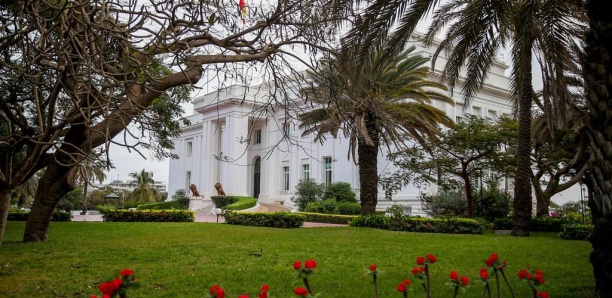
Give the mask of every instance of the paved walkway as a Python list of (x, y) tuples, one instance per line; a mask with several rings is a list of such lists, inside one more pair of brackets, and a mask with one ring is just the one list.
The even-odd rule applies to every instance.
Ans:
[[(218, 216), (211, 214), (195, 214), (195, 222), (224, 223), (225, 221), (223, 216)], [(72, 222), (98, 222), (103, 221), (102, 215), (73, 215)], [(268, 204), (264, 204), (260, 203), (260, 212), (286, 212), (290, 210), (288, 208), (281, 205)], [(319, 223), (309, 222), (305, 222), (302, 226), (307, 228), (318, 227), (345, 227), (348, 225), (338, 224)]]

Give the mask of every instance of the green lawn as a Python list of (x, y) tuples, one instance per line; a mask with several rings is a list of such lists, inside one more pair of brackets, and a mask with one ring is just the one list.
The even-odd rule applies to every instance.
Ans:
[[(410, 233), (361, 228), (319, 228), (281, 229), (248, 227), (209, 223), (120, 223), (84, 222), (52, 223), (49, 242), (41, 243), (20, 243), (25, 223), (9, 222), (4, 242), (0, 248), (0, 297), (89, 297), (93, 294), (99, 295), (97, 284), (126, 268), (134, 269), (141, 288), (130, 292), (128, 297), (207, 297), (209, 287), (218, 282), (232, 298), (246, 292), (251, 297), (256, 297), (261, 285), (266, 282), (271, 288), (271, 297), (293, 297), (293, 287), (302, 285), (291, 265), (297, 260), (315, 259), (318, 263), (315, 274), (310, 277), (311, 287), (322, 297), (373, 297), (373, 289), (367, 267), (372, 263), (377, 264), (380, 270), (379, 285), (382, 297), (402, 297), (395, 289), (398, 283), (407, 277), (413, 280), (413, 288), (408, 297), (424, 297), (424, 291), (410, 273), (417, 256), (433, 253), (439, 260), (430, 267), (433, 297), (452, 297), (452, 289), (445, 285), (452, 269), (470, 278), (470, 286), (459, 297), (480, 297), (482, 284), (475, 281), (486, 257), (495, 252), (508, 261), (508, 272), (517, 297), (529, 297), (528, 286), (516, 278), (516, 273), (525, 266), (543, 270), (546, 283), (541, 287), (553, 297), (591, 297), (591, 287), (594, 283), (588, 258), (591, 248), (589, 242), (560, 240), (554, 234), (534, 233), (530, 238), (516, 238), (505, 235), (458, 235)], [(263, 257), (248, 255), (263, 249)]]

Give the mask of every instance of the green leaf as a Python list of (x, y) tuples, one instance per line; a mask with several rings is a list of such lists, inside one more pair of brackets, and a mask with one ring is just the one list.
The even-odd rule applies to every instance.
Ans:
[(216, 20), (216, 17), (214, 12), (208, 19), (208, 23), (210, 26), (214, 25), (214, 24)]

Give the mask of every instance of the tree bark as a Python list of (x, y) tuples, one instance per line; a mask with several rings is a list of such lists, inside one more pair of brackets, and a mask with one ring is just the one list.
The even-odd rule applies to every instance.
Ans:
[(87, 200), (88, 186), (88, 182), (86, 181), (84, 182), (83, 191), (82, 208), (81, 215), (83, 215), (87, 214)]
[(466, 194), (467, 212), (467, 216), (468, 218), (472, 218), (474, 217), (473, 206), (472, 189), (470, 181), (469, 174), (465, 173), (462, 177), (464, 181), (464, 187)]
[(611, 20), (612, 8), (608, 0), (589, 0), (587, 6), (590, 29), (586, 37), (585, 55), (582, 61), (586, 100), (588, 111), (588, 122), (586, 131), (589, 141), (589, 170), (586, 175), (585, 183), (589, 189), (589, 205), (591, 209), (594, 227), (594, 233), (590, 239), (593, 249), (590, 256), (595, 279), (595, 289), (599, 297), (612, 297), (612, 152), (612, 114), (610, 113), (612, 102), (611, 94), (612, 90), (612, 24)]
[(5, 187), (5, 189), (0, 190), (0, 245), (2, 244), (4, 236), (7, 220), (8, 215), (8, 211), (10, 204), (10, 197), (11, 193), (9, 189)]
[(74, 189), (74, 185), (69, 185), (70, 178), (70, 168), (62, 166), (53, 161), (47, 168), (43, 176), (39, 181), (38, 189), (25, 228), (23, 242), (30, 242), (46, 241), (48, 238), (48, 232), (51, 220), (57, 204), (63, 195)]
[(545, 217), (549, 216), (549, 209), (551, 196), (548, 193), (544, 192), (536, 192), (536, 216), (540, 217), (544, 216)]
[(377, 165), (378, 146), (367, 145), (365, 142), (360, 140), (358, 144), (358, 158), (359, 168), (360, 190), (360, 200), (362, 207), (362, 215), (375, 214), (377, 202), (378, 178)]
[(523, 79), (521, 83), (518, 112), (518, 122), (519, 126), (517, 152), (517, 167), (515, 177), (515, 183), (513, 223), (512, 236), (529, 236), (529, 228), (532, 212), (532, 207), (531, 178), (532, 172), (530, 159), (531, 145), (531, 115), (532, 91), (531, 48), (529, 45), (529, 48), (523, 49), (524, 61), (528, 62), (523, 65), (522, 75)]

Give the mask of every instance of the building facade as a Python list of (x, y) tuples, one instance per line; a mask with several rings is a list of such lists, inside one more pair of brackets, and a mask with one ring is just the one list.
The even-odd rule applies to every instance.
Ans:
[[(195, 113), (188, 117), (192, 125), (183, 128), (179, 138), (174, 139), (175, 148), (172, 152), (180, 157), (170, 161), (170, 170), (168, 190), (170, 196), (178, 189), (188, 190), (189, 184), (195, 184), (203, 197), (216, 195), (214, 184), (220, 181), (227, 195), (252, 196), (265, 203), (280, 203), (292, 206), (291, 198), (295, 192), (295, 188), (300, 180), (311, 178), (320, 183), (349, 182), (358, 195), (359, 191), (358, 167), (348, 156), (348, 140), (341, 137), (335, 139), (330, 136), (323, 143), (313, 142), (313, 135), (303, 136), (295, 115), (298, 111), (294, 109), (289, 110), (273, 105), (267, 105), (270, 99), (265, 95), (274, 91), (268, 87), (257, 88), (240, 86), (233, 86), (196, 98), (192, 102)], [(488, 74), (483, 89), (465, 106), (460, 89), (452, 93), (456, 105), (436, 101), (432, 105), (444, 111), (453, 119), (460, 122), (465, 113), (494, 119), (504, 114), (510, 114), (512, 110), (509, 78), (505, 74), (508, 66), (496, 61)], [(422, 192), (435, 192), (434, 186), (420, 188), (408, 184), (389, 201), (384, 199), (384, 191), (380, 189), (377, 209), (382, 210), (393, 204), (403, 205), (407, 213), (418, 215), (423, 214), (419, 197)], [(386, 148), (382, 148), (378, 160), (379, 175), (395, 170), (393, 164), (386, 159)], [(431, 74), (432, 79), (438, 79), (445, 61), (443, 52)], [(431, 57), (434, 49), (420, 46), (416, 54)], [(296, 94), (293, 99), (297, 103), (304, 102)]]

